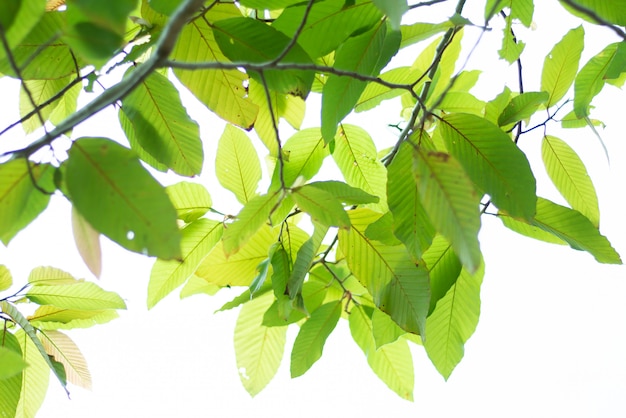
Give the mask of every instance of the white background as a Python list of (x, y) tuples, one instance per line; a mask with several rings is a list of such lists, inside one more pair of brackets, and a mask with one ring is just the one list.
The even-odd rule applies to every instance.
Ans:
[[(69, 332), (88, 360), (95, 385), (92, 392), (71, 387), (71, 402), (53, 379), (39, 417), (254, 417), (415, 416), (441, 417), (472, 416), (533, 417), (626, 417), (626, 297), (625, 267), (600, 265), (589, 254), (520, 237), (504, 228), (497, 219), (485, 215), (480, 238), (487, 268), (482, 290), (482, 314), (477, 330), (466, 346), (465, 357), (446, 383), (437, 373), (420, 347), (415, 347), (415, 403), (405, 402), (385, 387), (369, 369), (361, 351), (352, 341), (344, 320), (327, 341), (322, 359), (303, 377), (289, 380), (289, 341), (283, 365), (270, 385), (252, 400), (240, 384), (231, 340), (237, 311), (212, 314), (221, 304), (235, 296), (242, 289), (226, 289), (214, 297), (196, 296), (180, 302), (176, 292), (148, 312), (146, 308), (146, 290), (152, 259), (126, 252), (104, 238), (104, 269), (99, 285), (122, 294), (129, 308), (119, 319), (103, 326)], [(563, 138), (580, 153), (597, 188), (601, 208), (601, 229), (622, 256), (626, 255), (623, 186), (626, 175), (626, 149), (624, 131), (623, 92), (607, 86), (602, 100), (594, 100), (595, 114), (608, 125), (601, 133), (612, 158), (609, 166), (598, 141), (588, 130), (560, 131), (551, 125), (548, 133)], [(17, 286), (24, 282), (31, 268), (50, 264), (80, 277), (93, 278), (77, 255), (71, 232), (69, 203), (62, 197), (55, 195), (47, 211), (11, 242), (8, 248), (0, 247), (0, 262), (10, 268)], [(527, 91), (538, 90), (540, 70), (545, 54), (577, 22), (566, 17), (555, 2), (536, 2), (535, 31), (515, 27), (531, 53), (523, 55)], [(501, 90), (500, 80), (507, 79), (515, 87), (515, 68), (496, 62), (496, 47), (486, 34), (485, 43), (469, 61), (468, 67), (487, 70), (475, 92), (483, 99), (490, 99)], [(213, 166), (216, 144), (224, 125), (188, 100), (190, 113), (200, 122), (207, 161), (200, 181), (209, 188), (220, 211), (234, 199), (216, 194)], [(393, 144), (394, 134), (385, 124), (398, 122), (396, 102), (385, 110), (350, 116), (350, 121), (366, 127), (381, 147)], [(521, 144), (538, 176), (538, 194), (562, 202), (544, 173), (540, 158), (540, 133), (523, 136)], [(108, 109), (74, 132), (74, 136), (103, 135), (122, 140), (114, 110)], [(14, 84), (1, 82), (0, 89), (8, 101), (1, 105), (0, 128), (18, 118), (14, 99), (17, 90)], [(596, 30), (588, 37), (583, 63), (613, 36), (609, 30)], [(476, 22), (481, 22), (482, 3), (468, 2), (467, 10), (476, 10)], [(319, 116), (310, 107), (306, 127), (319, 124)], [(8, 135), (0, 139), (0, 151), (12, 146)], [(480, 30), (468, 29), (468, 48)], [(18, 127), (10, 135), (15, 141), (23, 136)]]

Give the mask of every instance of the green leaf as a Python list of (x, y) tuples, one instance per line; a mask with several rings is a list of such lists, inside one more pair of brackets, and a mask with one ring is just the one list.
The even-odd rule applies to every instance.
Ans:
[(548, 92), (549, 96), (545, 107), (549, 108), (563, 98), (571, 86), (576, 76), (581, 55), (584, 45), (584, 30), (582, 26), (572, 29), (557, 43), (546, 57), (543, 66), (541, 82), (541, 90)]
[[(201, 102), (223, 119), (245, 129), (250, 129), (254, 124), (258, 111), (258, 106), (249, 99), (244, 84), (249, 79), (246, 74), (238, 70), (189, 70), (175, 69), (174, 74)], [(241, 12), (234, 3), (219, 3), (210, 8), (203, 16), (207, 19), (194, 19), (183, 28), (170, 59), (183, 62), (228, 62), (227, 58), (221, 51), (216, 41), (209, 22), (227, 17), (241, 16)], [(147, 13), (142, 10), (145, 18)]]
[(406, 331), (402, 329), (386, 314), (378, 309), (374, 309), (372, 315), (371, 322), (372, 320), (372, 332), (375, 342), (377, 350), (386, 345), (397, 341), (401, 336), (406, 335)]
[(142, 166), (133, 152), (106, 138), (81, 138), (74, 142), (69, 152), (66, 171), (66, 183), (72, 201), (82, 216), (97, 230), (131, 251), (142, 252), (165, 259), (180, 258), (180, 234), (176, 225), (176, 212), (163, 188)]
[[(53, 366), (46, 352), (41, 348), (33, 342), (29, 333), (19, 329), (15, 334), (20, 346), (23, 360), (28, 364), (27, 368), (23, 370), (22, 374), (21, 391), (20, 398), (16, 410), (15, 417), (34, 418), (36, 414), (43, 402), (48, 388), (50, 375), (50, 370)], [(33, 337), (36, 338), (32, 330)]]
[(423, 253), (430, 245), (435, 234), (435, 230), (421, 202), (412, 172), (413, 159), (411, 146), (408, 142), (404, 142), (388, 168), (387, 195), (389, 208), (393, 216), (393, 233), (406, 247), (410, 255), (416, 260), (421, 259)]
[[(39, 113), (45, 121), (49, 119), (55, 108), (60, 102), (60, 98), (43, 108), (41, 105), (52, 99), (64, 88), (69, 84), (70, 77), (48, 80), (24, 80), (23, 85), (28, 89), (35, 104), (39, 109)], [(33, 106), (28, 96), (25, 91), (23, 86), (20, 90), (19, 105), (20, 117), (23, 118), (34, 110)], [(22, 122), (22, 127), (28, 135), (41, 127), (39, 116), (35, 115)], [(74, 101), (74, 111), (76, 106)]]
[(354, 340), (364, 353), (371, 368), (386, 385), (403, 399), (413, 400), (414, 378), (414, 369), (412, 356), (406, 340), (399, 339), (392, 343), (383, 346), (377, 349), (373, 335), (374, 331), (372, 321), (363, 306), (356, 306), (351, 311), (349, 318), (349, 323), (351, 334)]
[(419, 22), (408, 25), (402, 25), (401, 28), (402, 39), (400, 47), (401, 48), (420, 42), (449, 29), (455, 26), (450, 21), (446, 21), (441, 23), (423, 23)]
[(501, 59), (505, 59), (507, 62), (512, 63), (518, 60), (525, 46), (523, 42), (516, 40), (511, 31), (512, 25), (512, 13), (506, 18), (506, 25), (504, 29), (503, 29), (502, 46), (498, 53)]
[(574, 89), (574, 110), (578, 118), (583, 118), (589, 115), (591, 101), (602, 89), (605, 83), (605, 76), (608, 70), (617, 50), (618, 43), (613, 43), (606, 46), (602, 51), (591, 58), (578, 73), (575, 80)]
[[(622, 0), (576, 0), (577, 4), (582, 7), (593, 12), (602, 19), (619, 26), (626, 26), (626, 3)], [(599, 23), (586, 13), (575, 10), (565, 3), (561, 2), (562, 5), (571, 13), (593, 23)]]
[(374, 0), (373, 2), (389, 19), (393, 30), (397, 30), (400, 29), (400, 25), (403, 15), (409, 10), (408, 5), (406, 0)]
[(11, 378), (24, 370), (28, 365), (22, 360), (22, 356), (17, 352), (3, 346), (0, 346), (0, 381)]
[[(32, 29), (37, 27), (38, 24), (45, 12), (45, 0), (37, 0), (28, 2), (18, 1), (3, 1), (0, 7), (0, 15), (2, 15), (2, 25), (5, 26), (3, 30), (9, 47), (12, 51)], [(6, 48), (0, 48), (0, 60), (6, 61)], [(0, 70), (3, 74), (5, 70)]]
[(299, 0), (243, 0), (239, 2), (244, 6), (249, 8), (265, 10), (275, 10), (284, 8), (302, 2)]
[(206, 188), (200, 184), (187, 182), (180, 182), (173, 185), (166, 187), (165, 190), (169, 198), (177, 212), (177, 217), (187, 223), (192, 222), (206, 214), (212, 208), (212, 200)]
[(357, 209), (350, 212), (352, 226), (349, 231), (339, 230), (339, 247), (345, 256), (349, 267), (360, 283), (366, 287), (371, 295), (376, 306), (388, 314), (400, 327), (409, 332), (423, 335), (426, 315), (427, 315), (430, 295), (428, 272), (423, 264), (416, 264), (409, 255), (403, 245), (388, 246), (369, 239), (365, 234), (366, 227), (381, 217), (379, 214), (366, 209)]
[[(371, 1), (359, 2), (314, 2), (309, 12), (307, 23), (302, 30), (298, 38), (298, 42), (311, 58), (316, 58), (324, 56), (332, 52), (347, 39), (355, 34), (364, 32), (381, 21), (382, 15), (378, 9)], [(284, 10), (271, 26), (284, 33), (289, 37), (293, 36), (298, 28), (308, 5), (302, 2), (292, 2), (297, 4)]]
[[(360, 112), (370, 110), (376, 108), (382, 101), (391, 99), (406, 93), (408, 90), (400, 89), (393, 89), (379, 83), (369, 82), (366, 86), (354, 107), (355, 112)], [(419, 92), (427, 78), (422, 76), (424, 71), (409, 67), (400, 67), (391, 69), (379, 75), (380, 79), (390, 83), (407, 85), (419, 80), (413, 88), (414, 91)]]
[(433, 312), (427, 319), (428, 338), (424, 339), (424, 347), (429, 357), (441, 375), (447, 380), (454, 369), (464, 356), (464, 345), (474, 332), (478, 323), (480, 312), (480, 288), (484, 274), (484, 267), (482, 266), (476, 273), (470, 274), (464, 269), (454, 284), (437, 303)]
[(191, 277), (202, 261), (213, 248), (221, 238), (223, 230), (223, 223), (206, 219), (200, 219), (189, 224), (181, 230), (182, 237), (181, 241), (182, 261), (174, 260), (156, 260), (152, 268), (148, 285), (148, 296), (147, 301), (148, 309), (152, 308), (162, 299)]
[(608, 82), (612, 82), (610, 80), (618, 79), (626, 70), (626, 42), (623, 41), (618, 44), (617, 49), (613, 58), (610, 63), (605, 76)]
[(33, 302), (43, 305), (51, 305), (62, 308), (82, 310), (121, 309), (125, 309), (126, 305), (122, 298), (116, 293), (104, 290), (99, 287), (95, 284), (90, 282), (79, 282), (74, 284), (50, 286), (48, 285), (36, 285), (30, 288), (26, 294), (26, 297)]
[(330, 181), (322, 181), (309, 183), (305, 186), (308, 187), (315, 188), (326, 192), (345, 204), (351, 204), (349, 205), (359, 204), (378, 203), (380, 199), (376, 196), (370, 194), (358, 188), (350, 186), (348, 184), (338, 181), (328, 180)]
[(4, 265), (0, 265), (0, 291), (2, 291), (6, 290), (10, 288), (12, 284), (12, 276), (8, 268)]
[[(23, 159), (14, 159), (0, 165), (0, 214), (0, 238), (5, 245), (22, 229), (35, 219), (47, 206), (50, 199), (49, 194), (44, 194), (33, 185), (33, 178), (39, 186), (51, 191), (53, 170), (49, 164), (34, 164)], [(29, 165), (32, 175), (32, 180), (29, 174)]]
[(323, 305), (316, 309), (302, 326), (295, 340), (291, 355), (291, 378), (302, 376), (321, 357), (325, 342), (336, 326), (341, 314), (342, 302), (338, 300)]
[(49, 330), (42, 333), (42, 343), (45, 348), (47, 353), (63, 365), (67, 378), (67, 382), (76, 385), (85, 389), (91, 389), (92, 386), (91, 375), (88, 369), (87, 362), (77, 346), (71, 338), (62, 332), (54, 330)]
[[(259, 263), (267, 258), (267, 250), (269, 246), (276, 242), (278, 233), (266, 225), (262, 225), (257, 232), (250, 237), (246, 245), (239, 249), (239, 251), (227, 257), (224, 251), (223, 245), (223, 241), (219, 242), (201, 263), (195, 274), (208, 282), (220, 286), (249, 286), (256, 275), (256, 268)], [(232, 227), (229, 226), (226, 231)]]
[[(341, 70), (350, 71), (366, 75), (377, 75), (395, 54), (398, 50), (400, 42), (400, 32), (388, 32), (386, 23), (382, 21), (378, 25), (364, 33), (349, 39), (336, 50), (334, 67)], [(353, 110), (366, 86), (366, 82), (350, 77), (343, 77), (332, 74), (324, 86), (322, 98), (322, 135), (328, 144), (335, 136), (338, 124)]]
[(514, 1), (509, 1), (511, 10), (511, 16), (516, 19), (519, 19), (522, 24), (527, 27), (530, 27), (532, 23), (534, 8), (534, 4), (533, 0), (512, 0)]
[(224, 232), (222, 241), (224, 250), (227, 256), (234, 254), (242, 248), (248, 241), (264, 224), (268, 222), (270, 215), (280, 202), (282, 197), (282, 192), (276, 192), (265, 195), (257, 196), (252, 199), (245, 205), (237, 216), (236, 221), (228, 225)]
[(480, 228), (479, 204), (480, 198), (476, 192), (472, 183), (456, 159), (449, 154), (433, 151), (428, 152), (421, 149), (414, 155), (414, 172), (421, 202), (433, 225), (438, 232), (448, 239), (462, 263), (471, 271), (476, 271), (480, 263), (480, 249), (478, 239), (478, 232)]
[(503, 126), (525, 120), (531, 117), (538, 109), (542, 105), (549, 99), (549, 94), (543, 91), (541, 92), (526, 92), (514, 97), (504, 109), (498, 119), (498, 125)]
[(371, 195), (379, 197), (379, 202), (371, 206), (382, 212), (387, 212), (386, 193), (386, 179), (387, 175), (385, 167), (378, 158), (376, 147), (372, 139), (364, 129), (351, 125), (343, 125), (335, 138), (335, 148), (333, 154), (333, 158), (341, 171), (346, 181), (350, 186), (358, 188)]
[[(19, 402), (22, 389), (23, 368), (18, 373), (14, 374), (10, 377), (0, 378), (0, 393), (3, 393), (0, 397), (0, 416), (7, 417), (12, 417), (16, 416), (16, 409)], [(23, 358), (23, 354), (18, 340), (14, 334), (5, 329), (0, 333), (0, 338), (3, 342), (2, 347), (2, 351), (9, 351), (15, 355), (6, 355), (5, 359), (1, 361), (0, 374), (9, 374), (10, 368), (18, 366), (22, 364), (27, 367), (27, 364)]]
[(462, 270), (462, 266), (457, 256), (449, 243), (441, 236), (438, 236), (433, 240), (432, 244), (424, 254), (423, 257), (429, 272), (431, 291), (429, 314), (433, 312), (438, 301), (444, 297), (450, 288), (454, 286)]
[(537, 204), (537, 213), (531, 225), (536, 226), (556, 236), (566, 242), (574, 249), (589, 252), (599, 263), (616, 264), (622, 264), (619, 254), (615, 250), (609, 242), (587, 218), (579, 212), (562, 206), (545, 199), (539, 198)]
[(448, 113), (467, 113), (479, 116), (483, 116), (485, 111), (485, 103), (469, 93), (456, 91), (449, 91), (442, 99), (437, 107), (442, 110)]
[(41, 330), (64, 329), (87, 328), (100, 324), (103, 324), (115, 319), (120, 315), (114, 310), (77, 310), (61, 308), (49, 305), (45, 305), (38, 307), (34, 314), (28, 317), (31, 324)]
[(273, 300), (273, 293), (267, 293), (245, 304), (240, 311), (235, 328), (234, 344), (237, 366), (242, 384), (251, 397), (257, 394), (269, 383), (276, 373), (283, 356), (287, 327), (266, 327), (261, 324), (263, 314), (271, 304)]
[[(318, 128), (309, 128), (297, 132), (285, 142), (282, 148), (283, 154), (283, 180), (286, 187), (292, 187), (298, 178), (308, 180), (318, 173), (322, 165), (323, 161), (328, 155), (328, 149)], [(273, 174), (271, 190), (277, 190), (280, 186), (280, 170), (277, 164)]]
[(100, 243), (100, 235), (79, 213), (73, 205), (72, 207), (72, 229), (75, 242), (80, 255), (86, 265), (95, 277), (99, 278), (101, 273), (102, 263), (102, 257)]
[(311, 218), (314, 222), (318, 222), (327, 226), (334, 226), (347, 229), (350, 225), (350, 220), (340, 201), (336, 197), (322, 189), (306, 185), (293, 190), (291, 195), (295, 202), (301, 210), (309, 214)]
[(306, 275), (309, 271), (315, 256), (329, 228), (314, 221), (314, 231), (311, 237), (305, 241), (299, 249), (290, 275), (287, 284), (286, 292), (290, 298), (298, 303), (300, 298), (303, 284)]
[(244, 205), (256, 196), (256, 190), (261, 177), (261, 168), (258, 156), (250, 140), (246, 134), (232, 125), (226, 125), (225, 129), (219, 141), (218, 146), (215, 167), (218, 180), (223, 187), (234, 193), (238, 201)]
[[(237, 18), (214, 21), (213, 28), (214, 36), (221, 50), (231, 61), (240, 62), (262, 63), (270, 62), (279, 56), (290, 42), (290, 38), (273, 27), (252, 18)], [(290, 94), (304, 98), (308, 97), (314, 78), (314, 72), (303, 70), (267, 70), (263, 72), (263, 77), (257, 72), (251, 71), (250, 76), (262, 84), (264, 78), (270, 90), (286, 94)], [(313, 64), (311, 59), (298, 43), (291, 46), (290, 50), (281, 61), (293, 63)]]
[(573, 208), (584, 215), (597, 227), (599, 226), (600, 216), (597, 196), (592, 182), (582, 161), (573, 149), (563, 141), (558, 138), (551, 136), (544, 136), (542, 143), (542, 157), (547, 171), (552, 181), (562, 195)]
[(205, 280), (193, 274), (187, 281), (181, 290), (180, 294), (180, 298), (182, 299), (198, 294), (205, 294), (211, 296), (216, 294), (222, 287), (209, 283)]
[(514, 219), (504, 212), (499, 212), (497, 217), (502, 221), (503, 225), (513, 231), (525, 236), (546, 242), (561, 245), (567, 245), (567, 243), (553, 234), (542, 229), (536, 226), (531, 225), (525, 222)]
[(52, 267), (42, 267), (35, 267), (30, 273), (28, 279), (28, 283), (31, 285), (43, 285), (47, 286), (62, 285), (70, 285), (82, 282), (84, 280), (77, 280), (70, 274), (62, 270)]
[(448, 151), (461, 163), (467, 174), (480, 189), (489, 194), (495, 205), (509, 212), (514, 216), (530, 219), (534, 214), (536, 202), (536, 187), (535, 180), (528, 161), (525, 155), (503, 131), (483, 118), (472, 115), (460, 114), (454, 114), (445, 116), (439, 127)]
[[(180, 175), (189, 176), (200, 174), (203, 162), (203, 153), (198, 124), (190, 118), (182, 104), (176, 87), (163, 75), (157, 72), (153, 72), (122, 100), (122, 109), (130, 123), (122, 126), (127, 128), (131, 126), (139, 144), (144, 150), (158, 161)], [(133, 72), (129, 71), (127, 76)]]

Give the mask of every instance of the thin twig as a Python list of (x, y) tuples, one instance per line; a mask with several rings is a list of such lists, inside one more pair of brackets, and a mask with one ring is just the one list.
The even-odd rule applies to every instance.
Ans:
[(261, 79), (265, 94), (268, 105), (268, 109), (270, 114), (273, 127), (277, 144), (277, 156), (279, 168), (279, 176), (282, 190), (286, 189), (284, 178), (284, 162), (282, 152), (282, 146), (279, 133), (278, 125), (274, 111), (274, 107), (272, 101), (271, 95), (263, 70), (259, 74)]
[(130, 75), (117, 84), (109, 88), (87, 105), (71, 115), (46, 135), (24, 148), (3, 153), (2, 155), (18, 154), (28, 156), (45, 146), (50, 144), (55, 139), (105, 108), (126, 96), (150, 75), (156, 69), (161, 67), (173, 50), (179, 35), (189, 18), (202, 7), (204, 0), (185, 0), (174, 13), (164, 28), (154, 49), (154, 53)]
[(410, 10), (415, 9), (421, 7), (430, 6), (448, 1), (449, 0), (429, 0), (431, 1), (426, 1), (418, 3), (413, 5), (409, 5), (408, 7)]
[(305, 26), (314, 2), (314, 0), (309, 0), (299, 25), (292, 37), (290, 41), (279, 55), (275, 59), (270, 62), (271, 65), (276, 64), (282, 60), (296, 44), (299, 37)]

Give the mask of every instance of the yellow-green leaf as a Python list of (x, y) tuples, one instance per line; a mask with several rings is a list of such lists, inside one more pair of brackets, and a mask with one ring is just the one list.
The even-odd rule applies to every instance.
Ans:
[(158, 302), (191, 277), (200, 263), (214, 247), (222, 236), (223, 223), (206, 219), (200, 219), (191, 223), (182, 229), (181, 249), (182, 253), (182, 261), (174, 260), (156, 260), (152, 268), (148, 285), (148, 297), (147, 301), (149, 309), (155, 306)]
[[(0, 397), (0, 416), (5, 417), (14, 417), (16, 414), (16, 409), (20, 398), (22, 387), (23, 369), (10, 377), (0, 378), (0, 393), (3, 393)], [(15, 356), (6, 356), (5, 361), (8, 359), (14, 366), (19, 366), (20, 362), (26, 366), (28, 364), (24, 361), (22, 351), (18, 340), (15, 335), (5, 329), (0, 332), (0, 338), (3, 342), (2, 349), (11, 351)], [(0, 370), (4, 370), (0, 374), (5, 373), (10, 369), (0, 365)]]
[(49, 330), (42, 333), (41, 341), (47, 353), (64, 366), (65, 371), (68, 382), (86, 389), (91, 389), (92, 382), (90, 373), (88, 369), (87, 362), (77, 346), (71, 338), (62, 332), (54, 330)]
[(12, 276), (8, 268), (4, 265), (0, 265), (0, 291), (3, 291), (9, 289), (12, 284)]
[(584, 215), (598, 228), (600, 221), (600, 216), (597, 196), (593, 184), (581, 159), (572, 148), (563, 141), (558, 138), (551, 136), (545, 136), (542, 142), (542, 155), (545, 167), (552, 181), (562, 195), (573, 208)]
[(51, 305), (62, 308), (81, 310), (122, 309), (126, 309), (126, 305), (122, 298), (116, 293), (104, 290), (93, 283), (89, 282), (79, 282), (74, 284), (50, 286), (46, 285), (36, 285), (30, 288), (26, 294), (30, 300), (41, 305)]
[(33, 315), (27, 317), (31, 324), (41, 330), (88, 328), (99, 324), (103, 324), (115, 319), (119, 316), (117, 312), (111, 309), (103, 310), (79, 310), (60, 308), (49, 305), (45, 305), (37, 308)]
[(258, 155), (247, 135), (239, 129), (231, 125), (227, 124), (218, 144), (215, 166), (217, 178), (222, 186), (234, 193), (238, 201), (245, 204), (257, 195), (256, 191), (258, 183), (261, 178), (261, 168)]
[(255, 396), (269, 383), (276, 373), (282, 359), (286, 337), (287, 327), (267, 327), (261, 324), (264, 313), (273, 302), (273, 293), (269, 292), (244, 304), (239, 314), (235, 328), (234, 344), (237, 366), (242, 384), (251, 396)]
[(21, 348), (23, 360), (28, 364), (27, 368), (22, 371), (22, 382), (20, 398), (16, 410), (15, 418), (34, 418), (42, 404), (48, 388), (50, 373), (50, 368), (43, 355), (47, 356), (46, 352), (41, 352), (24, 330), (18, 330), (15, 334)]
[(577, 27), (579, 28), (572, 29), (557, 43), (546, 57), (543, 66), (541, 82), (541, 90), (548, 92), (549, 97), (545, 106), (549, 108), (563, 98), (569, 89), (575, 79), (584, 43), (584, 30), (582, 26)]
[(102, 265), (102, 257), (100, 243), (100, 235), (80, 214), (72, 205), (72, 228), (75, 242), (80, 255), (83, 260), (91, 272), (98, 278), (100, 277)]
[(199, 218), (205, 214), (211, 209), (212, 203), (211, 197), (205, 187), (198, 183), (180, 182), (173, 185), (166, 187), (166, 191), (173, 205), (177, 212), (177, 217), (187, 223), (189, 223)]
[(334, 226), (342, 228), (349, 228), (350, 222), (349, 218), (340, 201), (335, 197), (329, 193), (321, 189), (308, 185), (294, 189), (291, 196), (302, 211), (308, 213), (313, 221), (319, 222), (327, 226)]

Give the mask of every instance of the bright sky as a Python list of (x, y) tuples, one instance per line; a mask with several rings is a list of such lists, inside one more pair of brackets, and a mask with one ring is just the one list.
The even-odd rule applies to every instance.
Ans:
[[(214, 297), (196, 296), (180, 302), (176, 292), (148, 312), (146, 308), (146, 290), (152, 260), (126, 251), (104, 239), (104, 267), (100, 285), (123, 295), (129, 310), (108, 325), (70, 332), (88, 361), (94, 382), (93, 392), (71, 387), (72, 401), (68, 401), (61, 388), (53, 379), (39, 417), (237, 417), (251, 415), (261, 418), (292, 416), (303, 418), (325, 416), (422, 416), (435, 417), (479, 416), (526, 417), (623, 417), (626, 413), (626, 280), (626, 267), (599, 265), (589, 254), (520, 237), (502, 227), (499, 220), (483, 216), (481, 244), (487, 266), (482, 291), (482, 315), (476, 332), (467, 344), (465, 357), (447, 383), (440, 377), (421, 348), (415, 347), (415, 403), (400, 399), (372, 374), (360, 349), (352, 341), (344, 320), (326, 343), (323, 357), (302, 378), (289, 379), (289, 341), (279, 374), (262, 393), (252, 400), (239, 383), (232, 340), (237, 311), (212, 314), (221, 304), (235, 296), (241, 289), (226, 289)], [(588, 131), (559, 131), (552, 127), (550, 133), (563, 139), (573, 146), (586, 164), (599, 194), (602, 231), (626, 259), (626, 226), (622, 194), (626, 170), (622, 92), (609, 86), (602, 100), (595, 100), (596, 114), (608, 125), (601, 133), (612, 159), (609, 167), (598, 140)], [(12, 241), (8, 249), (0, 246), (0, 261), (9, 267), (17, 284), (24, 283), (31, 268), (45, 264), (66, 270), (77, 277), (93, 278), (80, 259), (72, 239), (69, 203), (62, 197), (54, 197), (47, 211)], [(537, 49), (537, 56), (525, 56), (526, 91), (539, 89), (538, 69), (551, 46), (576, 24), (569, 20), (555, 22), (545, 3), (537, 1), (535, 32), (522, 32), (528, 50)], [(228, 197), (215, 194), (212, 164), (222, 124), (201, 109), (190, 107), (193, 116), (199, 121), (206, 144), (206, 168), (201, 180), (220, 204)], [(393, 144), (393, 133), (385, 124), (397, 122), (397, 107), (377, 119), (368, 114), (351, 117), (351, 121), (367, 127), (379, 143)], [(522, 146), (537, 171), (539, 194), (560, 201), (540, 165), (540, 136), (522, 136)], [(122, 139), (113, 110), (109, 109), (75, 131), (74, 136), (102, 134)], [(479, 96), (485, 100), (494, 96), (493, 81), (510, 75), (502, 64), (497, 64), (480, 80)], [(494, 59), (496, 48), (486, 47), (470, 60), (468, 68), (484, 68), (484, 59)], [(2, 127), (18, 118), (15, 103), (1, 104), (0, 123)], [(0, 81), (4, 97), (15, 97), (16, 87)], [(583, 61), (601, 48), (589, 42)], [(306, 126), (315, 126), (317, 116), (312, 114)], [(609, 31), (598, 31), (597, 36), (610, 37)], [(23, 136), (16, 128), (11, 137)]]

